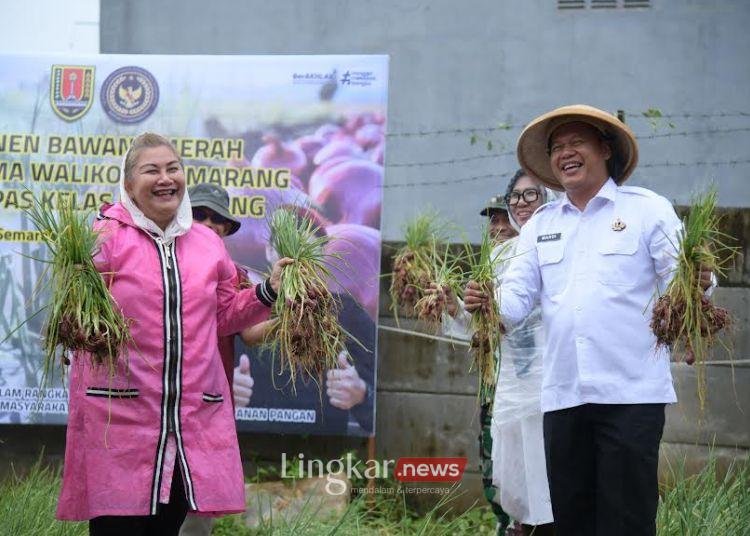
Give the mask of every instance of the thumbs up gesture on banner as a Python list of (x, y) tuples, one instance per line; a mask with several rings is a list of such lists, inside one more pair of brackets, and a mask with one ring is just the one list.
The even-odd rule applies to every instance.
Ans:
[(253, 391), (254, 381), (251, 375), (249, 358), (246, 354), (242, 354), (238, 366), (234, 368), (233, 391), (233, 396), (235, 407), (243, 407), (247, 406), (252, 395)]
[(327, 387), (326, 393), (332, 406), (344, 410), (349, 410), (354, 406), (363, 402), (365, 398), (367, 387), (364, 381), (360, 377), (355, 367), (350, 363), (346, 352), (341, 352), (338, 356), (338, 362), (339, 368), (327, 371), (326, 387)]

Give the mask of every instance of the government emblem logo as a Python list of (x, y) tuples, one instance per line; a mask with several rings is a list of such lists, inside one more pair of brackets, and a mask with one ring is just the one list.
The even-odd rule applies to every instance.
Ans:
[(57, 116), (66, 121), (72, 122), (80, 118), (87, 113), (93, 102), (95, 66), (52, 65), (50, 91), (50, 105)]
[(151, 115), (157, 106), (159, 97), (159, 88), (156, 80), (150, 72), (139, 67), (127, 66), (116, 70), (105, 79), (100, 92), (101, 103), (104, 110), (109, 117), (116, 122), (129, 124), (141, 122)]

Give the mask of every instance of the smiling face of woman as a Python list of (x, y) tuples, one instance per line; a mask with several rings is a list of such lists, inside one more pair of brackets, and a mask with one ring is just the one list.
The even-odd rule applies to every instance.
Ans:
[(156, 147), (148, 147), (141, 149), (130, 174), (125, 180), (125, 189), (135, 204), (144, 214), (164, 230), (175, 217), (185, 192), (185, 178), (182, 166), (177, 156), (170, 146), (161, 145)]
[[(542, 195), (542, 187), (541, 183), (523, 174), (516, 182), (513, 188), (511, 195), (513, 199), (510, 202), (510, 209), (514, 219), (519, 226), (523, 226), (528, 221), (535, 210), (541, 206), (543, 202)], [(535, 196), (528, 191), (537, 190), (536, 199), (532, 201), (525, 200)], [(511, 204), (517, 199), (517, 204)]]

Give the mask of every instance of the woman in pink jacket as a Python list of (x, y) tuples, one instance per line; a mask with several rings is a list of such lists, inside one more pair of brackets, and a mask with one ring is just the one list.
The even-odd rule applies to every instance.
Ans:
[(57, 517), (64, 520), (89, 520), (90, 534), (176, 535), (188, 510), (214, 515), (245, 511), (244, 485), (231, 399), (217, 346), (217, 335), (234, 333), (268, 318), (280, 280), (281, 267), (293, 261), (285, 258), (275, 264), (270, 279), (250, 289), (237, 291), (232, 281), (236, 271), (221, 239), (205, 226), (194, 226), (180, 157), (167, 138), (148, 133), (136, 137), (124, 161), (120, 185), (120, 202), (102, 207), (95, 226), (101, 233), (101, 244), (95, 260), (125, 318), (129, 319), (133, 342), (119, 358), (115, 375), (111, 377), (105, 367), (93, 368), (88, 355), (76, 355), (70, 369), (70, 404), (64, 472)]

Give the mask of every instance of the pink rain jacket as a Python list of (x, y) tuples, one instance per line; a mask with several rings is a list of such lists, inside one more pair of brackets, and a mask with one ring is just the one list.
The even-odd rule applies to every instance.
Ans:
[[(220, 238), (207, 227), (196, 225), (168, 245), (135, 226), (127, 210), (119, 204), (104, 206), (95, 227), (102, 231), (102, 244), (95, 260), (125, 318), (130, 319), (134, 342), (120, 358), (117, 373), (112, 379), (103, 367), (93, 368), (88, 354), (75, 355), (70, 373), (70, 403), (63, 482), (57, 513), (59, 520), (84, 520), (103, 515), (155, 515), (164, 464), (178, 463), (183, 475), (188, 504), (199, 512), (218, 514), (239, 512), (245, 509), (243, 478), (230, 392), (218, 350), (216, 336), (230, 334), (268, 318), (270, 309), (260, 301), (255, 287), (238, 292), (232, 283), (236, 270)], [(176, 447), (176, 461), (165, 458), (169, 436)]]

